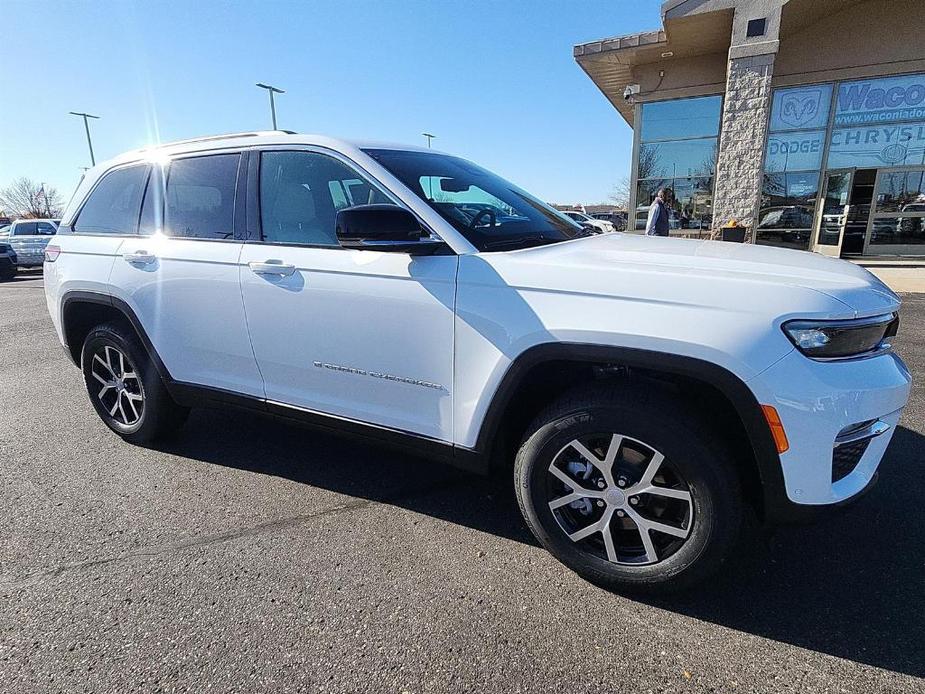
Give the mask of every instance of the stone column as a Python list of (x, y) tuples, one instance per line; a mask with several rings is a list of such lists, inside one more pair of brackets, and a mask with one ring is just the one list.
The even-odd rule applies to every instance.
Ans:
[(713, 206), (713, 235), (717, 237), (722, 226), (734, 218), (754, 231), (760, 202), (765, 145), (771, 105), (771, 80), (773, 73), (774, 53), (730, 58), (727, 74), (727, 84), (722, 117), (716, 181)]

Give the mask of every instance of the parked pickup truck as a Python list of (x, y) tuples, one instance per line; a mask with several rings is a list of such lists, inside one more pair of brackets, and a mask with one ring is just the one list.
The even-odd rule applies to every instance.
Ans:
[[(206, 138), (126, 153), (87, 172), (46, 252), (44, 292), (57, 335), (82, 373), (90, 402), (104, 423), (129, 443), (144, 444), (177, 431), (192, 406), (239, 406), (382, 442), (476, 472), (499, 471), (514, 486), (525, 521), (541, 544), (580, 575), (610, 588), (664, 590), (698, 581), (732, 557), (748, 513), (776, 525), (855, 499), (872, 484), (910, 392), (910, 374), (890, 344), (898, 328), (900, 299), (867, 270), (842, 261), (788, 249), (610, 233), (595, 236), (520, 188), (467, 160), (425, 149), (275, 132)], [(359, 474), (348, 459), (324, 461), (347, 475)]]
[(17, 257), (18, 266), (24, 268), (39, 267), (43, 265), (45, 248), (49, 241), (57, 233), (57, 225), (54, 220), (46, 219), (31, 219), (27, 220), (15, 220), (5, 232), (4, 243), (9, 243)]

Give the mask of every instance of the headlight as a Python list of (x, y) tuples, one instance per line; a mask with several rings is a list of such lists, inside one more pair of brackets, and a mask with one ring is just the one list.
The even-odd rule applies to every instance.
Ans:
[(899, 322), (898, 314), (887, 314), (870, 318), (838, 321), (822, 321), (800, 320), (789, 321), (783, 325), (784, 332), (802, 353), (813, 359), (843, 359), (887, 351), (891, 348), (890, 339), (897, 334)]

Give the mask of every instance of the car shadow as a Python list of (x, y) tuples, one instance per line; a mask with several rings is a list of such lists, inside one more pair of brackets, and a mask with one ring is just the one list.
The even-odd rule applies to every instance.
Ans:
[(925, 479), (920, 473), (925, 454), (925, 436), (901, 426), (896, 432), (881, 466), (880, 480), (870, 493), (848, 508), (833, 513), (808, 526), (780, 528), (755, 551), (748, 552), (702, 587), (672, 598), (643, 601), (648, 604), (755, 635), (858, 662), (919, 677), (925, 676), (925, 532), (921, 500), (925, 494)]
[[(925, 497), (925, 477), (916, 473), (925, 456), (925, 436), (900, 426), (883, 463), (880, 483), (865, 497), (845, 511), (834, 513), (809, 526), (782, 528), (769, 537), (755, 530), (749, 537), (759, 537), (714, 579), (685, 593), (658, 599), (632, 597), (637, 601), (733, 629), (861, 663), (916, 676), (925, 676), (925, 577), (925, 523), (921, 522), (921, 499)], [(520, 517), (512, 486), (506, 477), (481, 477), (376, 447), (322, 433), (260, 415), (234, 411), (194, 410), (182, 434), (158, 450), (197, 460), (283, 478), (333, 492), (392, 505), (519, 542), (536, 544)]]

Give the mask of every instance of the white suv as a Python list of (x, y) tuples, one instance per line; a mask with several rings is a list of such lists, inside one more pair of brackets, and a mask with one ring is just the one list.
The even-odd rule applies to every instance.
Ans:
[(746, 512), (774, 525), (854, 498), (871, 485), (910, 391), (910, 374), (889, 346), (898, 323), (899, 298), (860, 267), (814, 254), (755, 246), (611, 234), (592, 236), (534, 197), (469, 161), (427, 150), (281, 133), (252, 133), (190, 141), (125, 154), (88, 172), (69, 206), (44, 264), (48, 308), (63, 346), (82, 371), (91, 402), (103, 421), (126, 440), (140, 444), (177, 430), (191, 406), (232, 404), (398, 445), (473, 471), (505, 470), (512, 477), (525, 520), (540, 542), (565, 564), (596, 583), (618, 588), (669, 589), (697, 580), (729, 558)]

